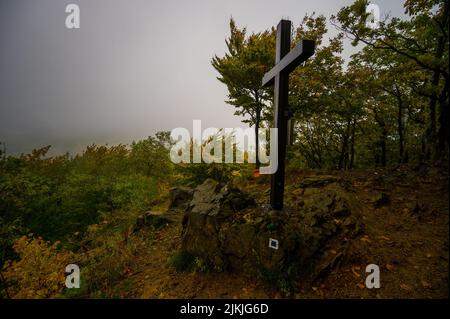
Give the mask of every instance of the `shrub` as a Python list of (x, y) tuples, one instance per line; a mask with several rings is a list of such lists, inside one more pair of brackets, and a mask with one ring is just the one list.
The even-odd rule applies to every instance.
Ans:
[(176, 252), (173, 256), (169, 258), (168, 262), (171, 267), (174, 267), (177, 272), (191, 271), (194, 270), (196, 264), (196, 260), (195, 256), (194, 256), (188, 252), (183, 250)]
[(128, 222), (126, 219), (115, 219), (113, 222), (90, 225), (83, 239), (84, 252), (80, 257), (80, 276), (81, 280), (80, 289), (69, 290), (65, 290), (61, 298), (110, 298), (115, 296), (120, 284), (126, 277), (137, 269), (142, 256), (148, 253), (149, 242), (140, 236), (133, 236), (130, 232), (129, 228), (123, 229)]
[(21, 258), (17, 261), (8, 261), (3, 274), (9, 286), (8, 290), (12, 298), (50, 298), (55, 296), (65, 288), (65, 279), (66, 277), (65, 268), (68, 264), (73, 263), (75, 256), (72, 252), (60, 249), (59, 241), (52, 244), (40, 238), (34, 238), (23, 236), (14, 243), (14, 249)]

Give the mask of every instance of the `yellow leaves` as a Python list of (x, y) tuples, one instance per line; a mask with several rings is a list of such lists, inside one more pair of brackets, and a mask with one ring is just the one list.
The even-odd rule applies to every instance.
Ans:
[(406, 284), (400, 284), (400, 288), (403, 290), (407, 291), (411, 291), (412, 289), (412, 287)]
[(354, 276), (357, 278), (361, 277), (361, 275), (358, 271), (360, 270), (360, 267), (358, 266), (352, 266), (351, 270)]
[(395, 268), (395, 266), (391, 264), (386, 264), (386, 268), (390, 271), (393, 271)]
[(431, 289), (432, 287), (432, 285), (428, 282), (424, 280), (422, 280), (421, 283), (423, 287), (423, 288), (427, 289)]
[(361, 283), (358, 283), (357, 286), (358, 288), (363, 289), (367, 287), (363, 284)]
[(364, 236), (360, 238), (361, 241), (370, 243), (372, 241), (370, 240), (368, 235), (364, 235)]
[(236, 170), (233, 170), (231, 173), (231, 175), (236, 177), (240, 177), (241, 175), (240, 171)]
[(90, 233), (94, 233), (101, 229), (101, 226), (98, 224), (91, 224), (93, 225), (89, 225), (87, 229), (88, 232)]
[(63, 290), (65, 286), (65, 266), (73, 262), (74, 256), (72, 252), (59, 249), (60, 242), (56, 242), (51, 245), (46, 241), (39, 237), (34, 239), (26, 236), (23, 236), (14, 243), (13, 247), (20, 257), (20, 261), (9, 261), (6, 263), (4, 275), (7, 282), (16, 284), (11, 286), (13, 298), (51, 298)]

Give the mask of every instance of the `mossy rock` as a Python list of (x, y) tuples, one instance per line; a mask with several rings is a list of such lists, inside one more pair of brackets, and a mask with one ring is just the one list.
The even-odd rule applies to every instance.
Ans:
[[(347, 251), (346, 247), (351, 240), (357, 236), (362, 227), (358, 202), (352, 193), (345, 190), (336, 179), (320, 176), (318, 181), (309, 180), (300, 201), (280, 211), (268, 211), (254, 205), (254, 201), (247, 195), (237, 190), (210, 180), (196, 188), (192, 200), (183, 220), (182, 248), (191, 254), (200, 257), (215, 268), (239, 272), (253, 277), (256, 276), (280, 283), (285, 286), (287, 281), (291, 281), (295, 278), (301, 278), (305, 281), (312, 281), (320, 275), (334, 267)], [(276, 239), (279, 244), (278, 249), (269, 248), (269, 239)], [(232, 198), (239, 198), (240, 205), (233, 204)], [(331, 256), (329, 250), (334, 252)]]

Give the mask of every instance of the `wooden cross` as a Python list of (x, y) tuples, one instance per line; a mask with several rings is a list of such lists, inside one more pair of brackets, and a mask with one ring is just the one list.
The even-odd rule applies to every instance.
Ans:
[[(288, 104), (289, 82), (289, 75), (296, 67), (314, 54), (315, 42), (310, 40), (303, 40), (290, 51), (291, 39), (291, 21), (287, 20), (281, 20), (277, 27), (276, 46), (276, 57), (275, 61), (276, 65), (268, 72), (264, 76), (262, 82), (262, 86), (268, 86), (274, 84), (274, 128), (278, 128), (278, 139), (277, 143), (278, 153), (278, 169), (271, 177), (271, 205), (273, 210), (281, 210), (283, 207), (283, 202), (285, 178), (285, 165), (286, 147), (288, 136), (288, 122), (292, 114)], [(289, 141), (292, 142), (292, 136)]]

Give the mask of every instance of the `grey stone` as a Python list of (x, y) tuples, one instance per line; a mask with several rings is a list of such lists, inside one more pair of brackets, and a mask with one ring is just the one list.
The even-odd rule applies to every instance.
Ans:
[(190, 187), (178, 186), (180, 187), (175, 187), (170, 189), (169, 194), (170, 201), (169, 210), (177, 210), (184, 211), (187, 207), (193, 195), (193, 191)]
[[(228, 185), (222, 185), (212, 180), (208, 180), (194, 190), (193, 198), (183, 218), (182, 249), (200, 258), (216, 269), (242, 272), (251, 276), (265, 276), (275, 274), (295, 273), (299, 276), (312, 280), (336, 266), (345, 254), (349, 241), (357, 236), (362, 227), (360, 220), (358, 202), (351, 193), (346, 191), (335, 180), (325, 183), (310, 180), (303, 194), (301, 203), (288, 207), (283, 211), (268, 211), (262, 207), (257, 207), (250, 196)], [(279, 240), (279, 249), (269, 248), (269, 238)]]

